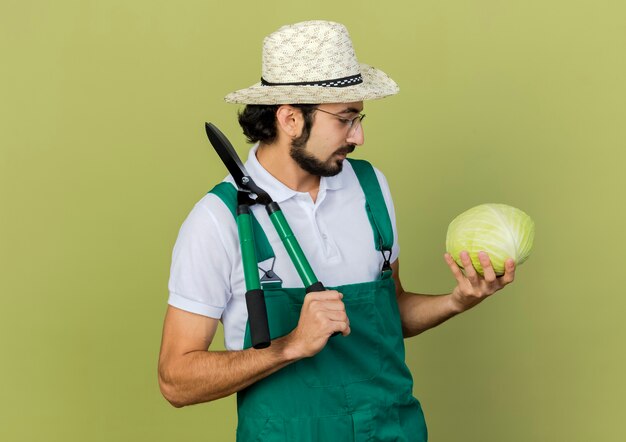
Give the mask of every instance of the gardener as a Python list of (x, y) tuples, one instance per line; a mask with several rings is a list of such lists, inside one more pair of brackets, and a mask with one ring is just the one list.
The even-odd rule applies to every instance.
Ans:
[[(270, 331), (273, 339), (269, 348), (251, 349), (241, 255), (234, 210), (236, 199), (223, 189), (228, 183), (217, 187), (198, 202), (182, 226), (173, 252), (169, 305), (165, 321), (159, 366), (159, 381), (164, 396), (176, 407), (205, 402), (238, 393), (238, 440), (283, 441), (407, 440), (426, 441), (426, 427), (419, 402), (412, 395), (412, 378), (404, 360), (403, 337), (414, 336), (475, 305), (514, 280), (514, 261), (508, 260), (505, 275), (497, 279), (486, 254), (480, 257), (486, 276), (478, 277), (466, 253), (462, 253), (465, 275), (446, 253), (445, 258), (458, 284), (450, 295), (430, 296), (404, 292), (399, 277), (398, 246), (393, 205), (385, 176), (364, 161), (346, 160), (346, 156), (363, 143), (363, 101), (391, 96), (399, 91), (396, 83), (380, 70), (358, 63), (346, 28), (338, 23), (311, 21), (283, 27), (264, 40), (262, 82), (226, 96), (226, 101), (247, 105), (238, 118), (245, 134), (254, 143), (245, 166), (257, 185), (277, 201), (318, 278), (331, 290), (306, 294), (298, 274), (263, 207), (254, 204), (251, 209), (259, 227), (255, 232), (255, 241), (266, 244), (268, 252), (259, 258), (259, 274), (264, 284)], [(219, 320), (223, 323), (227, 352), (209, 351)]]

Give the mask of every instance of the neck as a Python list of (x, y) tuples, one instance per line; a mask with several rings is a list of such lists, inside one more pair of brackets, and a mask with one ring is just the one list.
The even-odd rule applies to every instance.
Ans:
[(301, 168), (292, 158), (289, 153), (290, 145), (285, 143), (276, 142), (272, 144), (265, 144), (261, 143), (257, 149), (256, 156), (259, 162), (270, 174), (288, 187), (299, 192), (309, 192), (314, 202), (319, 190), (320, 181), (320, 177), (309, 173)]

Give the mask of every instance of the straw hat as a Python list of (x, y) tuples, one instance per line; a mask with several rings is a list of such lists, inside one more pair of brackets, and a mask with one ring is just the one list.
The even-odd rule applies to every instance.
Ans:
[(383, 98), (397, 93), (399, 89), (396, 83), (382, 71), (368, 65), (358, 62), (347, 30), (343, 24), (325, 21), (308, 21), (282, 27), (264, 39), (261, 81), (248, 88), (236, 91), (224, 97), (226, 102), (244, 104), (299, 104), (344, 103)]

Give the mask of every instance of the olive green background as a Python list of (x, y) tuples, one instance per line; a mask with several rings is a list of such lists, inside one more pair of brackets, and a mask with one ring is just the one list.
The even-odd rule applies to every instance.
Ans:
[(218, 124), (245, 156), (247, 148), (234, 119), (238, 107), (222, 102), (224, 94), (259, 81), (262, 38), (283, 24), (321, 17), (347, 24), (360, 60), (384, 69), (402, 87), (399, 96), (366, 104), (366, 144), (353, 155), (373, 161), (389, 177), (398, 216), (404, 287), (422, 293), (447, 293), (455, 283), (443, 259), (446, 226), (464, 209), (485, 202), (502, 202), (524, 209), (536, 222), (535, 248), (529, 261), (519, 268), (515, 283), (475, 309), (407, 342), (407, 359), (415, 378), (415, 394), (423, 403), (432, 441), (625, 441), (624, 271), (626, 95), (626, 6), (618, 0), (441, 1), (269, 2), (70, 0), (55, 1), (0, 0), (0, 268), (2, 300), (0, 311), (0, 441), (102, 441), (233, 440), (236, 423), (235, 398), (175, 410), (159, 394), (156, 371), (171, 252), (178, 230), (192, 205), (226, 173), (202, 132), (205, 120)]

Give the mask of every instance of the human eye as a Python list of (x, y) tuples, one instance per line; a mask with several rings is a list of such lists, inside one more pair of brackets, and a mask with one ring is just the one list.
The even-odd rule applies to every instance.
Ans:
[(355, 120), (359, 118), (359, 116), (354, 117), (355, 113), (351, 113), (351, 115), (345, 117), (338, 115), (336, 115), (341, 124), (345, 126), (351, 126), (354, 124)]

